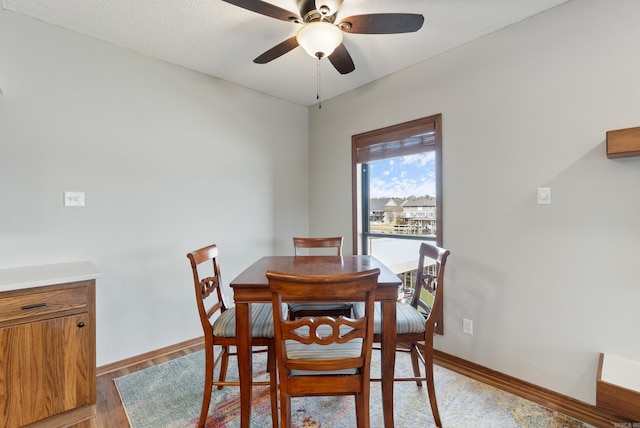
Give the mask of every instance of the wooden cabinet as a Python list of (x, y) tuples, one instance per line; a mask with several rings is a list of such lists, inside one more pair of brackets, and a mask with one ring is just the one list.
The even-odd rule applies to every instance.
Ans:
[(11, 428), (33, 424), (38, 427), (62, 427), (71, 425), (95, 416), (96, 390), (95, 320), (95, 279), (18, 289), (0, 292), (0, 426)]

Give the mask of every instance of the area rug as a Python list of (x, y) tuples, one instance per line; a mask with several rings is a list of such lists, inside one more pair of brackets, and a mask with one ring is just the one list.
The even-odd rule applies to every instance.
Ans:
[[(171, 428), (196, 427), (200, 411), (204, 373), (204, 352), (200, 351), (174, 360), (114, 379), (132, 428)], [(436, 394), (443, 426), (454, 428), (500, 427), (583, 428), (591, 426), (564, 415), (436, 365), (434, 370)], [(354, 402), (352, 397), (315, 397), (311, 398), (293, 398), (292, 403), (292, 419), (294, 428), (355, 428)], [(435, 427), (425, 386), (420, 388), (413, 382), (397, 382), (394, 387), (395, 426), (399, 428)], [(239, 427), (239, 391), (237, 387), (227, 387), (213, 391), (206, 428), (224, 428)], [(269, 387), (254, 387), (253, 394), (252, 427), (271, 427)], [(383, 426), (380, 384), (376, 382), (371, 385), (371, 427), (378, 428)], [(400, 376), (411, 376), (411, 366), (408, 354), (398, 353), (395, 372)], [(254, 373), (266, 379), (266, 356), (258, 353), (254, 358)], [(228, 380), (237, 379), (237, 367), (233, 359), (229, 366)], [(379, 352), (375, 352), (372, 367), (378, 367)], [(373, 369), (372, 377), (379, 376)]]

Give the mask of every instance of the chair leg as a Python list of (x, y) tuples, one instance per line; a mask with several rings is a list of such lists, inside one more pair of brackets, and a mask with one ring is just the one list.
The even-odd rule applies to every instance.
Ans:
[(370, 428), (370, 410), (369, 406), (370, 394), (368, 390), (364, 389), (364, 390), (360, 392), (355, 394), (356, 415), (357, 427), (360, 428)]
[(201, 411), (198, 423), (198, 428), (204, 428), (208, 414), (211, 398), (213, 386), (214, 368), (214, 354), (212, 346), (206, 346), (205, 355), (205, 373), (203, 397)]
[(364, 422), (364, 418), (363, 399), (362, 394), (363, 393), (359, 392), (354, 394), (355, 403), (356, 419), (356, 424), (357, 428), (363, 428)]
[(436, 426), (440, 428), (442, 425), (438, 409), (437, 403), (434, 383), (433, 360), (433, 351), (432, 335), (431, 337), (431, 341), (427, 340), (425, 343), (425, 354), (424, 352), (425, 364), (426, 377), (429, 399), (432, 412)]
[(269, 373), (271, 405), (272, 425), (274, 428), (278, 428), (278, 398), (277, 394), (278, 392), (277, 373), (275, 351), (274, 344), (270, 343), (268, 348), (268, 352), (267, 363), (268, 367), (267, 369)]
[[(220, 369), (219, 378), (219, 382), (224, 382), (226, 379), (226, 375), (228, 367), (229, 357), (229, 346), (222, 346), (221, 352)], [(222, 385), (218, 385), (217, 389), (220, 390), (224, 387)]]
[[(418, 378), (421, 377), (420, 371), (418, 351), (419, 353), (419, 351), (415, 343), (411, 343), (410, 346), (410, 350), (412, 365), (413, 367), (414, 377)], [(422, 381), (417, 379), (416, 383), (418, 387), (422, 387)]]
[(363, 418), (364, 416), (363, 427), (366, 428), (370, 428), (370, 387), (366, 386), (363, 391), (362, 393), (363, 399), (363, 407), (364, 413)]
[(280, 419), (280, 428), (291, 428), (291, 398), (285, 391), (281, 389), (280, 392), (280, 411), (281, 415)]

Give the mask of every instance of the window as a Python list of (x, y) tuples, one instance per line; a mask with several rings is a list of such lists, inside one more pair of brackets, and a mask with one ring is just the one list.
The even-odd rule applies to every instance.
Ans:
[[(352, 136), (353, 236), (354, 253), (371, 254), (386, 264), (407, 283), (413, 280), (417, 265), (419, 245), (424, 241), (432, 241), (442, 247), (442, 159), (441, 114), (391, 126)], [(442, 334), (443, 320), (438, 319), (437, 331)], [(404, 286), (399, 292), (399, 299), (407, 297), (403, 295)]]

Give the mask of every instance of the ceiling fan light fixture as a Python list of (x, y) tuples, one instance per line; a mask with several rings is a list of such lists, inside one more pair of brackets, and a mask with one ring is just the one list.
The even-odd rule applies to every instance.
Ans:
[(343, 37), (342, 31), (336, 26), (330, 23), (321, 21), (307, 23), (301, 28), (296, 35), (296, 39), (299, 45), (303, 47), (308, 54), (315, 58), (320, 58), (328, 56), (342, 43)]

